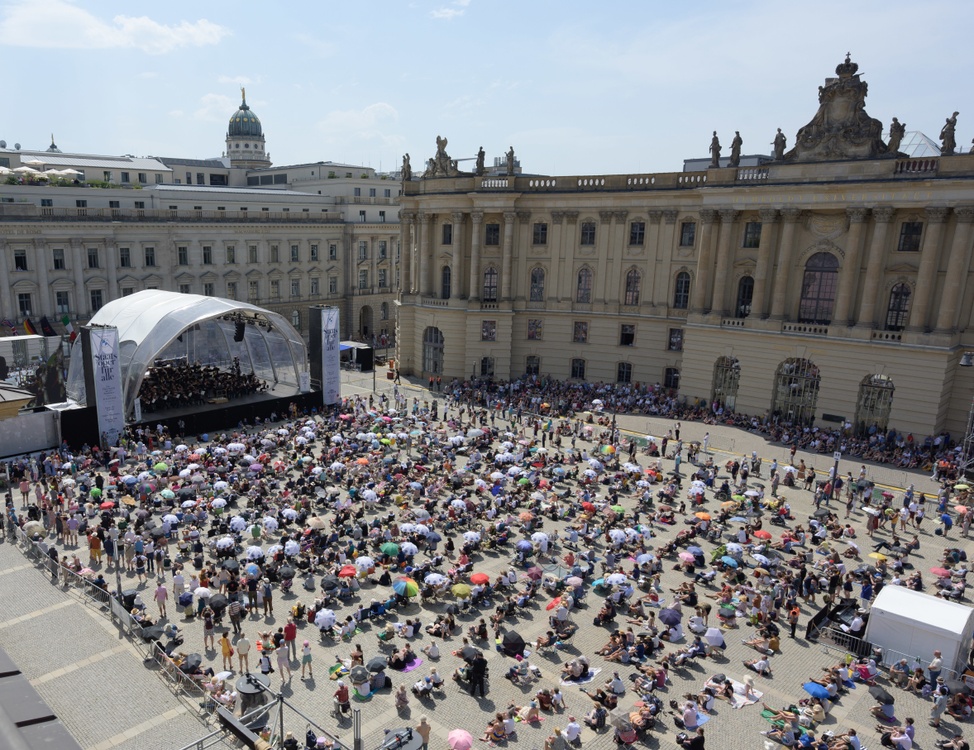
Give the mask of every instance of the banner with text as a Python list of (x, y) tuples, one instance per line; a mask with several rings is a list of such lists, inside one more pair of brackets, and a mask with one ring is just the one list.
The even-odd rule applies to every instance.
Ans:
[(107, 439), (110, 445), (114, 445), (124, 429), (125, 421), (119, 354), (118, 328), (91, 328), (90, 332), (91, 352), (98, 420), (99, 433)]
[(322, 311), (322, 392), (324, 405), (334, 405), (338, 403), (340, 396), (340, 383), (341, 379), (340, 356), (339, 310), (335, 308), (327, 308)]

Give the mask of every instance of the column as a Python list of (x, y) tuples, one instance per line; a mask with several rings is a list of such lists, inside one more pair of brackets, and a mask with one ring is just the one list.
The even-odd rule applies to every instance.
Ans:
[(674, 254), (677, 243), (676, 234), (676, 224), (679, 213), (677, 209), (662, 209), (663, 222), (658, 231), (659, 241), (656, 251), (658, 284), (657, 305), (667, 311), (672, 304), (672, 299), (675, 269)]
[(464, 237), (463, 233), (465, 214), (462, 212), (453, 212), (451, 216), (452, 224), (452, 246), (451, 269), (451, 299), (464, 299), (463, 286), (464, 288), (463, 271)]
[(868, 215), (868, 209), (861, 207), (851, 207), (846, 209), (850, 224), (845, 255), (844, 267), (841, 272), (833, 321), (838, 325), (853, 325), (855, 321), (850, 313), (855, 309), (854, 304), (858, 286), (862, 253), (864, 223)]
[(562, 266), (562, 299), (574, 302), (576, 291), (575, 261), (578, 244), (577, 223), (579, 215), (579, 211), (566, 211), (562, 213), (564, 222), (561, 245), (565, 261)]
[(613, 249), (611, 240), (613, 211), (599, 211), (599, 222), (596, 239), (596, 266), (592, 294), (593, 303), (605, 304), (607, 296), (606, 292), (611, 271)]
[[(400, 237), (399, 241), (401, 262), (400, 277), (400, 293), (409, 293), (411, 290), (411, 282), (412, 248), (410, 238), (413, 220), (413, 213), (408, 211), (402, 211), (400, 218)], [(389, 252), (393, 252), (392, 247)]]
[(54, 309), (48, 271), (48, 250), (45, 243), (34, 240), (33, 244), (35, 263), (37, 274), (39, 290), (39, 302), (37, 312), (38, 316), (45, 315), (54, 314)]
[(562, 269), (565, 264), (564, 255), (562, 244), (564, 213), (560, 211), (551, 211), (550, 232), (548, 238), (550, 248), (551, 266), (546, 278), (545, 301), (559, 302), (564, 298), (565, 292), (561, 281)]
[(641, 271), (642, 277), (642, 285), (639, 304), (653, 306), (658, 304), (660, 299), (659, 290), (662, 279), (658, 269), (654, 269), (654, 263), (660, 264), (661, 240), (661, 226), (662, 212), (659, 208), (646, 211), (648, 218), (644, 249), (645, 257)]
[[(370, 275), (369, 279), (372, 294), (378, 291), (377, 255), (378, 251), (377, 236), (370, 236), (369, 240), (370, 246)], [(302, 253), (302, 258), (307, 256)]]
[(516, 259), (515, 278), (520, 283), (516, 284), (512, 283), (514, 299), (520, 301), (528, 300), (530, 296), (530, 269), (528, 263), (528, 255), (532, 240), (531, 211), (516, 211), (518, 223), (518, 229), (515, 244), (515, 253)]
[(79, 317), (87, 317), (90, 300), (87, 299), (83, 273), (84, 261), (82, 248), (80, 240), (71, 239), (71, 260), (75, 289), (75, 298), (76, 312)]
[(771, 318), (775, 320), (785, 320), (786, 312), (788, 298), (789, 282), (792, 273), (794, 236), (796, 225), (802, 213), (801, 209), (789, 208), (781, 211), (784, 222), (778, 253), (778, 257), (772, 302)]
[(943, 207), (928, 207), (925, 211), (927, 225), (924, 232), (920, 262), (913, 302), (910, 312), (908, 330), (922, 332), (927, 330), (931, 302), (935, 289), (939, 267), (941, 242), (948, 209)]
[(718, 234), (716, 266), (710, 309), (713, 314), (723, 316), (727, 314), (726, 292), (734, 251), (731, 244), (734, 234), (734, 225), (740, 212), (733, 209), (721, 209), (719, 213), (721, 221)]
[(628, 210), (618, 210), (613, 212), (612, 234), (609, 241), (610, 254), (608, 259), (607, 276), (602, 286), (605, 302), (620, 304), (624, 302), (625, 262), (624, 254), (628, 239), (625, 233), (627, 226)]
[(974, 219), (974, 206), (961, 206), (954, 209), (956, 224), (948, 260), (947, 273), (936, 324), (936, 331), (948, 333), (956, 329), (957, 312), (964, 280), (968, 277), (969, 256), (971, 245), (972, 223)]
[(431, 215), (421, 211), (418, 216), (419, 224), (418, 261), (418, 283), (417, 285), (420, 296), (424, 296), (430, 294), (429, 273), (431, 264), (428, 249), (430, 230)]
[(513, 240), (514, 224), (517, 214), (513, 211), (505, 211), (503, 215), (504, 219), (502, 255), (501, 284), (501, 299), (508, 302), (511, 298), (511, 294), (513, 270)]
[(774, 255), (778, 216), (778, 211), (774, 209), (760, 209), (759, 214), (762, 223), (762, 227), (754, 278), (754, 285), (751, 308), (753, 316), (758, 319), (766, 318), (768, 276), (771, 265), (771, 260)]
[(471, 233), (471, 260), (469, 276), (470, 281), (468, 299), (479, 301), (481, 293), (480, 264), (480, 254), (482, 235), (482, 223), (484, 215), (483, 211), (474, 211), (470, 213), (472, 226)]
[(7, 253), (6, 241), (0, 238), (0, 314), (5, 318), (13, 320), (20, 315), (15, 314), (12, 298), (10, 278)]
[[(895, 211), (891, 206), (881, 206), (873, 209), (872, 214), (875, 224), (875, 228), (871, 242), (867, 260), (867, 273), (874, 274), (881, 278), (886, 259), (886, 249), (888, 229)], [(874, 325), (877, 294), (880, 285), (876, 283), (865, 283), (857, 319), (857, 326), (870, 328)]]
[(696, 278), (693, 287), (691, 298), (691, 311), (697, 313), (704, 313), (710, 299), (710, 288), (711, 270), (713, 263), (712, 240), (712, 233), (713, 223), (717, 216), (717, 211), (710, 209), (702, 209), (699, 214), (701, 223), (701, 231)]

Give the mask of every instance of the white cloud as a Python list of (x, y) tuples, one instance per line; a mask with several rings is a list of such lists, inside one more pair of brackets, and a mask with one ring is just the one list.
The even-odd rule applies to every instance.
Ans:
[(216, 81), (221, 84), (233, 84), (243, 86), (250, 85), (256, 81), (246, 76), (235, 76), (219, 75)]
[(430, 16), (435, 19), (448, 21), (464, 15), (466, 7), (469, 7), (471, 0), (455, 0), (448, 6), (442, 6), (431, 11)]
[(223, 94), (208, 93), (200, 98), (200, 106), (193, 114), (194, 119), (209, 122), (228, 121), (230, 117), (237, 109), (239, 102)]
[(174, 25), (162, 24), (146, 16), (137, 17), (117, 15), (110, 21), (104, 20), (83, 9), (63, 0), (26, 0), (7, 7), (0, 22), (0, 44), (22, 47), (56, 49), (137, 49), (150, 54), (164, 54), (183, 47), (197, 47), (217, 44), (232, 32), (228, 29), (203, 18), (194, 22), (182, 21)]
[(336, 110), (327, 114), (317, 125), (327, 139), (334, 143), (352, 140), (369, 141), (376, 141), (385, 145), (400, 145), (404, 139), (391, 131), (399, 119), (399, 112), (388, 103), (378, 102), (367, 106), (360, 110)]

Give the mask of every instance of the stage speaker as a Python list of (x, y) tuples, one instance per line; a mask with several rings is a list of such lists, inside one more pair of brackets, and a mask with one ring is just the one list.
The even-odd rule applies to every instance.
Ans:
[(237, 319), (235, 323), (234, 337), (233, 338), (235, 342), (239, 343), (243, 341), (245, 336), (245, 323), (241, 320)]

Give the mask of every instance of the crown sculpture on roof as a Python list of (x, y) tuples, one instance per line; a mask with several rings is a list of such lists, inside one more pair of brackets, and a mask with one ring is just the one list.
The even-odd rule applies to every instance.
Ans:
[(457, 167), (457, 161), (452, 159), (446, 151), (448, 141), (446, 137), (436, 136), (437, 151), (435, 157), (428, 160), (426, 170), (422, 176), (425, 178), (436, 177), (454, 177), (463, 174)]
[(797, 132), (795, 147), (780, 157), (785, 161), (808, 162), (880, 158), (897, 156), (898, 137), (892, 150), (882, 139), (883, 126), (879, 120), (870, 117), (863, 108), (869, 85), (861, 80), (858, 71), (859, 66), (851, 60), (851, 53), (847, 53), (845, 60), (836, 67), (837, 78), (827, 78), (824, 86), (819, 86), (819, 109), (811, 121)]

